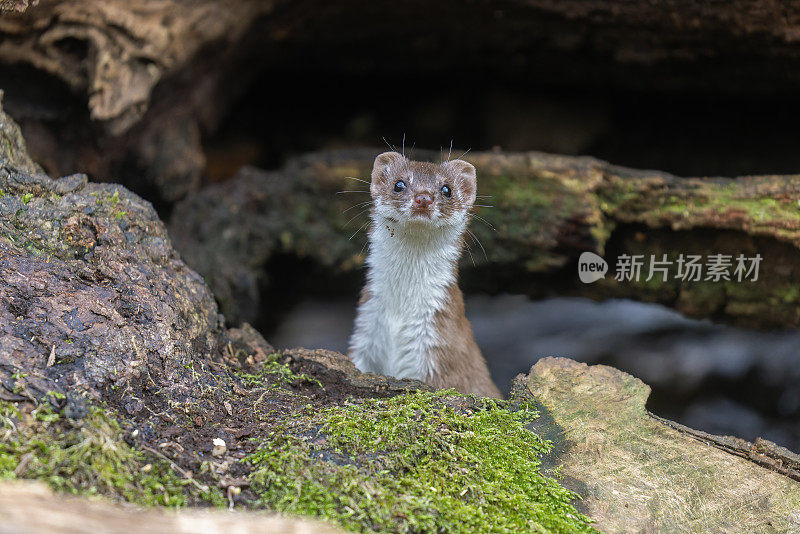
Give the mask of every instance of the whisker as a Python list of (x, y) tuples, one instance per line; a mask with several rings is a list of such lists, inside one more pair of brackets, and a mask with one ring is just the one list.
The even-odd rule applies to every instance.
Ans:
[(467, 242), (468, 241), (464, 240), (464, 244), (470, 257), (473, 264), (473, 267), (476, 267), (476, 264), (474, 258), (472, 254), (471, 248)]
[(370, 184), (370, 182), (356, 177), (348, 176), (347, 175), (346, 179), (350, 179), (358, 181), (366, 184)]
[(467, 155), (471, 150), (471, 149), (472, 148), (468, 149), (463, 153), (456, 159), (460, 159)]
[(476, 198), (493, 198), (493, 195), (476, 195)]
[(382, 138), (387, 147), (396, 152), (397, 152), (397, 147), (389, 143), (384, 136)]
[(488, 260), (488, 256), (486, 252), (484, 247), (476, 235), (471, 230), (467, 229), (468, 234), (472, 237), (475, 242), (479, 245), (483, 252), (486, 260)]
[(402, 151), (401, 153), (404, 157), (405, 155), (405, 141), (406, 135), (404, 131), (402, 141)]
[(495, 231), (496, 231), (496, 228), (490, 223), (485, 219), (471, 212), (470, 216), (475, 218), (479, 220), (485, 224), (491, 229)]
[(354, 205), (342, 211), (341, 213), (344, 214), (349, 211), (356, 208), (365, 206), (370, 204), (374, 201), (371, 200), (357, 204)]
[(452, 137), (451, 139), (450, 146), (448, 154), (448, 161), (450, 161), (452, 153), (453, 143), (454, 139)]
[(369, 191), (355, 190), (349, 190), (345, 191), (340, 191), (336, 192), (336, 194), (351, 193), (369, 193)]
[(344, 224), (343, 228), (345, 228), (354, 220), (365, 213), (370, 209), (366, 208), (361, 211), (354, 216), (350, 219)]
[(492, 208), (495, 206), (489, 205), (483, 205), (473, 204), (473, 206), (478, 207), (488, 208)]
[(365, 223), (358, 229), (352, 234), (348, 240), (348, 241), (353, 239), (352, 238), (368, 225), (369, 225), (371, 221), (368, 221)]

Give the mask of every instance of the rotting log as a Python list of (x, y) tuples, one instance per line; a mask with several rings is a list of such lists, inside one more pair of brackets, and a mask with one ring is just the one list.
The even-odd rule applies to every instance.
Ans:
[[(528, 375), (520, 375), (512, 385), (512, 399), (530, 400), (540, 404), (541, 416), (533, 425), (533, 430), (555, 443), (546, 464), (552, 467), (561, 466), (562, 483), (583, 496), (579, 509), (597, 521), (598, 529), (610, 533), (643, 532), (720, 532), (763, 533), (793, 532), (800, 529), (800, 488), (797, 456), (777, 446), (761, 444), (761, 457), (772, 456), (772, 470), (759, 467), (755, 453), (748, 459), (738, 457), (746, 442), (727, 437), (704, 435), (650, 415), (644, 407), (651, 389), (639, 380), (613, 368), (601, 365), (591, 366), (562, 358), (545, 358), (535, 364)], [(731, 453), (731, 444), (737, 440), (739, 452)]]
[(5, 14), (1, 26), (0, 60), (6, 63), (22, 63), (30, 65), (66, 83), (71, 90), (87, 95), (90, 116), (113, 135), (121, 134), (140, 121), (152, 103), (151, 99), (155, 86), (166, 77), (184, 67), (213, 42), (221, 48), (241, 36), (261, 9), (254, 1), (151, 2), (50, 1), (46, 0), (15, 13)]
[(160, 199), (171, 202), (198, 186), (206, 157), (199, 139), (212, 132), (253, 75), (301, 67), (307, 72), (337, 72), (344, 76), (373, 73), (400, 79), (407, 75), (443, 77), (442, 57), (470, 70), (470, 76), (556, 87), (571, 87), (693, 94), (794, 95), (799, 87), (800, 6), (766, 1), (699, 3), (686, 0), (655, 0), (651, 2), (515, 0), (501, 4), (455, 0), (438, 3), (433, 12), (429, 2), (373, 2), (367, 10), (358, 2), (326, 3), (244, 0), (161, 1), (133, 0), (5, 0), (0, 3), (0, 81), (20, 98), (15, 117), (24, 124), (33, 155), (52, 174), (86, 172), (95, 179), (117, 179), (139, 191), (156, 191)]
[(199, 185), (205, 163), (200, 133), (214, 129), (227, 107), (254, 73), (241, 65), (254, 62), (254, 47), (247, 45), (254, 20), (273, 9), (273, 3), (254, 0), (204, 0), (200, 2), (96, 1), (41, 1), (28, 6), (17, 1), (18, 12), (4, 13), (0, 19), (0, 57), (2, 86), (18, 97), (17, 119), (26, 131), (33, 156), (52, 174), (64, 174), (80, 170), (105, 181), (112, 177), (136, 188), (155, 192), (158, 200), (173, 201)]
[[(84, 174), (54, 179), (39, 172), (26, 153), (17, 125), (0, 110), (0, 436), (0, 478), (29, 476), (61, 480), (75, 491), (97, 492), (145, 503), (160, 502), (142, 498), (142, 488), (132, 490), (112, 465), (134, 470), (148, 462), (170, 462), (176, 474), (192, 482), (179, 486), (187, 503), (218, 502), (228, 485), (247, 485), (242, 476), (250, 471), (240, 460), (255, 451), (265, 436), (283, 424), (276, 417), (295, 419), (309, 401), (325, 407), (352, 397), (385, 397), (426, 387), (418, 382), (360, 373), (343, 355), (303, 350), (280, 355), (249, 325), (224, 329), (213, 295), (204, 281), (179, 258), (152, 206), (120, 185), (90, 183)], [(74, 453), (74, 436), (93, 431), (95, 437), (79, 440), (84, 444), (103, 442), (102, 450), (120, 454), (106, 464), (80, 462), (74, 477), (61, 461), (92, 456), (92, 451)], [(231, 455), (212, 472), (202, 468), (212, 450), (213, 439), (224, 439)], [(45, 452), (29, 445), (42, 439), (55, 449), (73, 451), (53, 462), (35, 455)], [(47, 411), (55, 427), (40, 428), (41, 418), (30, 415), (35, 409)], [(256, 507), (252, 493), (235, 501)], [(293, 375), (288, 363), (315, 376)], [(130, 444), (144, 456), (119, 453)], [(60, 470), (57, 477), (41, 473), (42, 468)], [(268, 414), (255, 408), (259, 403), (270, 407)], [(158, 495), (169, 493), (164, 484)]]
[[(534, 152), (518, 153), (485, 152), (466, 156), (478, 168), (478, 202), (492, 207), (477, 207), (462, 264), (462, 283), (467, 291), (515, 292), (537, 297), (568, 294), (597, 298), (623, 297), (663, 303), (689, 315), (756, 327), (793, 326), (800, 324), (800, 249), (800, 175), (727, 178), (679, 178), (663, 172), (625, 169), (588, 157), (564, 157)], [(336, 194), (340, 191), (365, 190), (364, 184), (348, 177), (367, 179), (377, 150), (318, 152), (294, 160), (277, 173), (246, 168), (230, 181), (208, 187), (176, 205), (169, 231), (186, 261), (204, 275), (220, 301), (223, 312), (231, 323), (257, 320), (261, 305), (260, 292), (269, 281), (268, 263), (277, 254), (292, 254), (318, 263), (330, 274), (354, 273), (364, 265), (367, 213), (360, 203), (369, 199), (367, 193)], [(615, 280), (616, 260), (623, 254), (663, 257), (676, 261), (679, 255), (700, 255), (705, 263), (712, 254), (761, 256), (758, 279), (707, 280), (705, 271), (699, 281), (680, 281), (674, 264), (665, 283), (659, 275), (649, 281), (646, 266), (638, 282)], [(578, 279), (577, 259), (586, 250), (607, 258), (610, 272), (597, 283), (583, 284)], [(418, 153), (417, 158), (437, 159), (439, 153)]]

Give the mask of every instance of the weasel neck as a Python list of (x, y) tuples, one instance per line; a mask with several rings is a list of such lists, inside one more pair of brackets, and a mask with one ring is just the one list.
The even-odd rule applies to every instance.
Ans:
[(370, 251), (367, 259), (368, 277), (377, 294), (404, 296), (412, 301), (427, 300), (432, 304), (443, 304), (438, 297), (431, 300), (433, 289), (445, 290), (450, 284), (457, 282), (457, 263), (461, 253), (465, 224), (435, 226), (416, 221), (401, 223), (376, 216), (370, 232)]
[(433, 355), (442, 342), (442, 336), (437, 330), (435, 316), (446, 307), (451, 293), (450, 286), (457, 283), (457, 261), (461, 252), (463, 226), (448, 226), (436, 227), (414, 223), (407, 225), (375, 216), (370, 233), (370, 250), (368, 258), (367, 288), (368, 298), (359, 308), (354, 331), (350, 344), (350, 357), (360, 370), (382, 373), (401, 378), (412, 378), (429, 381), (440, 371)]

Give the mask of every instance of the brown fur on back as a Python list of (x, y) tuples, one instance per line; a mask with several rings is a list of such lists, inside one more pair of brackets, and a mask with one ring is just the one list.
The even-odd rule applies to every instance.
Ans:
[(433, 349), (431, 356), (437, 360), (438, 372), (431, 381), (431, 385), (440, 389), (453, 388), (463, 393), (470, 393), (486, 397), (501, 398), (503, 397), (491, 378), (485, 361), (475, 341), (471, 326), (465, 315), (465, 310), (462, 293), (455, 282), (448, 287), (448, 300), (446, 306), (436, 314), (435, 318), (437, 331), (440, 335), (440, 344)]

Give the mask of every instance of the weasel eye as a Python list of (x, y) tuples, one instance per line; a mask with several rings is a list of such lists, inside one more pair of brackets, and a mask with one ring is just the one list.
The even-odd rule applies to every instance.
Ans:
[(406, 188), (406, 184), (401, 180), (400, 180), (395, 183), (394, 187), (394, 191), (398, 193), (403, 192)]
[(441, 193), (446, 197), (451, 197), (451, 189), (447, 184), (443, 185), (441, 189)]

